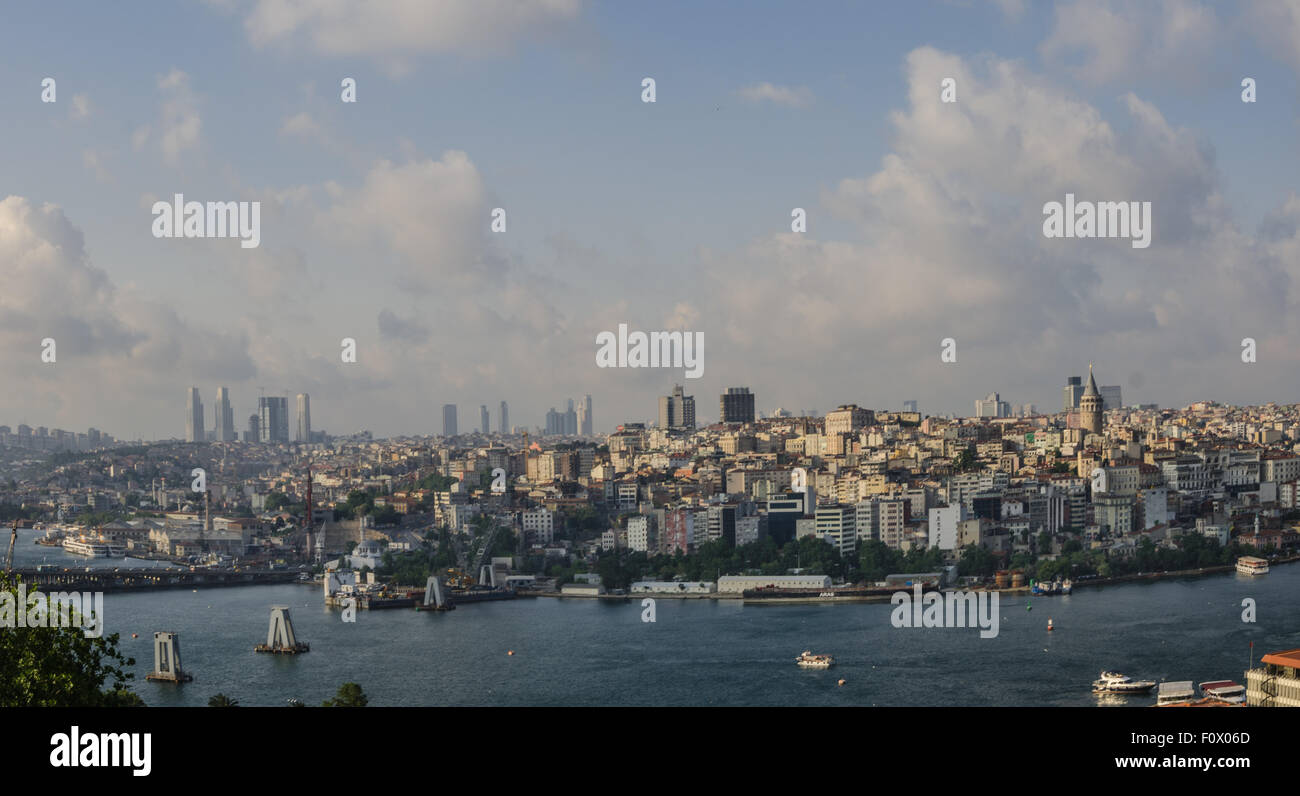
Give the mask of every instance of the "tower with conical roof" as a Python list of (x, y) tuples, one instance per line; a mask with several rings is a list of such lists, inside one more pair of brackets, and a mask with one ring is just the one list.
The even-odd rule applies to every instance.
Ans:
[(1094, 379), (1092, 371), (1092, 363), (1089, 363), (1089, 380), (1080, 399), (1080, 427), (1088, 433), (1101, 434), (1103, 426), (1103, 401)]

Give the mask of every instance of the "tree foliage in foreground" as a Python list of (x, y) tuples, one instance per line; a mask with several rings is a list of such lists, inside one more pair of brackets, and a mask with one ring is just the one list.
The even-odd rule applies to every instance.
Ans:
[[(69, 627), (17, 627), (14, 616), (4, 616), (0, 607), (0, 701), (0, 707), (106, 707), (143, 706), (143, 701), (127, 687), (134, 674), (126, 670), (135, 664), (134, 659), (126, 657), (118, 650), (119, 634), (96, 638), (86, 638), (75, 610), (71, 612), (74, 618)], [(17, 606), (19, 578), (0, 572), (0, 593), (8, 592), (12, 598), (0, 598), (16, 610), (26, 610), (27, 606)]]

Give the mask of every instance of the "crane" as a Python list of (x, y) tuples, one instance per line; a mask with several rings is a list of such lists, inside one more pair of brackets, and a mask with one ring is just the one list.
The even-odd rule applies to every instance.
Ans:
[(17, 536), (18, 524), (18, 520), (15, 519), (12, 524), (11, 531), (11, 536), (6, 557), (5, 572), (11, 572), (13, 568), (13, 559), (15, 544)]

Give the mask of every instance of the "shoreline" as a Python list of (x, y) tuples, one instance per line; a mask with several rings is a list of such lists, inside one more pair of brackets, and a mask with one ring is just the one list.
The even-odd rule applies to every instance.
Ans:
[[(532, 596), (568, 599), (602, 600), (618, 602), (625, 602), (647, 598), (655, 599), (741, 601), (748, 605), (794, 605), (807, 604), (890, 603), (893, 594), (834, 597), (777, 597), (769, 599), (746, 599), (740, 594), (684, 594), (668, 592), (662, 594), (649, 592), (619, 595), (610, 594), (590, 595), (537, 591)], [(1118, 575), (1072, 582), (1074, 589), (1179, 578), (1190, 578), (1235, 572), (1235, 563), (1190, 569)], [(1031, 586), (1001, 588), (972, 588), (971, 592), (986, 592), (1017, 596), (1031, 596)], [(1300, 555), (1270, 560), (1270, 566), (1300, 562)], [(1045, 598), (1069, 595), (1037, 595)], [(953, 591), (949, 588), (939, 591)]]

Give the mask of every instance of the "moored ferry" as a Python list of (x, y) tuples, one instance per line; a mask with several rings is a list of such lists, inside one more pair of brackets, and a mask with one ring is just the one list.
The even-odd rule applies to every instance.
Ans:
[(1232, 704), (1243, 704), (1246, 700), (1246, 687), (1231, 680), (1200, 682), (1199, 687), (1203, 696), (1215, 700)]
[(1236, 570), (1239, 574), (1250, 575), (1260, 575), (1268, 573), (1269, 569), (1268, 560), (1253, 556), (1243, 556), (1238, 559), (1236, 565)]
[(63, 541), (62, 546), (64, 550), (70, 553), (90, 558), (110, 558), (125, 557), (125, 548), (118, 544), (101, 540), (87, 540), (83, 538), (68, 538)]

